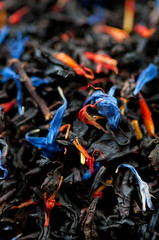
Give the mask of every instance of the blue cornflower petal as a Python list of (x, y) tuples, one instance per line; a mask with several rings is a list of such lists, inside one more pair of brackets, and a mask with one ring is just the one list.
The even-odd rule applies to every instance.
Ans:
[(87, 18), (87, 22), (89, 25), (93, 25), (103, 20), (103, 17), (99, 14), (94, 14), (92, 15)]
[(117, 88), (118, 87), (114, 85), (114, 86), (111, 87), (108, 93), (109, 96), (113, 96)]
[(137, 95), (139, 92), (147, 82), (149, 82), (156, 78), (157, 78), (158, 74), (158, 67), (153, 64), (150, 63), (148, 67), (144, 70), (142, 72), (139, 76), (137, 80), (137, 83), (135, 89), (133, 93), (135, 95)]
[(42, 84), (49, 84), (50, 82), (50, 80), (48, 79), (43, 79), (39, 77), (34, 76), (33, 75), (30, 79), (34, 87), (38, 87)]
[(55, 140), (58, 133), (61, 125), (62, 123), (62, 119), (65, 111), (67, 107), (67, 101), (63, 94), (63, 92), (61, 88), (58, 88), (58, 90), (61, 96), (64, 101), (64, 103), (57, 111), (53, 119), (50, 123), (49, 133), (48, 134), (46, 140), (46, 144), (52, 144)]
[(105, 94), (105, 99), (103, 100), (101, 99), (103, 99), (104, 95), (102, 91), (100, 90), (99, 90), (95, 92), (85, 101), (84, 105), (86, 105), (90, 100), (92, 105), (94, 101), (95, 102), (99, 102), (97, 101), (102, 100), (102, 101), (97, 104), (97, 107), (100, 107), (100, 110), (98, 110), (98, 113), (107, 118), (109, 124), (112, 129), (112, 130), (116, 130), (119, 122), (120, 116), (120, 111), (118, 107), (116, 98), (107, 94)]
[(42, 149), (42, 152), (44, 156), (49, 157), (54, 157), (53, 153), (58, 152), (62, 151), (61, 150), (57, 142), (56, 141), (51, 144), (46, 144), (46, 138), (44, 137), (32, 137), (29, 135), (40, 131), (41, 130), (37, 129), (32, 131), (31, 131), (26, 134), (25, 136), (26, 140), (36, 147)]
[(25, 136), (26, 140), (32, 144), (33, 145), (41, 149), (43, 154), (48, 157), (54, 157), (54, 153), (62, 151), (61, 150), (61, 149), (56, 141), (56, 137), (59, 132), (60, 127), (62, 123), (62, 119), (65, 111), (67, 107), (67, 101), (63, 94), (62, 88), (58, 87), (58, 90), (61, 96), (64, 101), (64, 103), (57, 111), (53, 119), (50, 123), (50, 126), (49, 131), (46, 137), (31, 137), (30, 134), (35, 133), (40, 131), (41, 130), (37, 129), (27, 133)]
[(105, 20), (106, 17), (106, 13), (103, 7), (100, 6), (95, 4), (93, 8), (94, 10), (94, 14), (93, 14), (87, 18), (87, 22), (90, 26), (91, 25), (104, 21), (102, 20)]
[(20, 78), (15, 78), (14, 81), (15, 79), (17, 90), (17, 96), (16, 100), (17, 98), (18, 107), (18, 111), (21, 116), (23, 114), (22, 109), (22, 104), (23, 100), (22, 95), (22, 85), (19, 79)]
[(82, 180), (85, 180), (83, 181), (90, 179), (94, 173), (98, 171), (100, 167), (100, 166), (99, 162), (98, 162), (94, 164), (94, 170), (92, 174), (90, 174), (90, 169), (82, 176)]
[(3, 172), (4, 170), (4, 176), (2, 177), (0, 177), (1, 180), (2, 178), (2, 180), (6, 178), (8, 175), (8, 170), (6, 169), (2, 166), (0, 166), (0, 168)]
[(12, 70), (8, 67), (4, 67), (1, 72), (1, 74), (3, 77), (1, 80), (2, 83), (4, 83), (10, 80), (11, 79), (19, 78), (19, 76)]
[(159, 14), (159, 0), (157, 0), (155, 1), (158, 12)]
[(22, 39), (22, 35), (21, 32), (18, 32), (17, 34), (17, 38), (15, 39), (10, 39), (6, 41), (8, 47), (8, 51), (9, 51), (11, 57), (14, 58), (20, 59), (20, 58), (24, 51), (26, 42), (28, 41), (28, 36), (27, 36), (23, 38)]
[(0, 44), (4, 41), (9, 31), (9, 25), (8, 27), (7, 25), (3, 27), (0, 31)]
[(32, 131), (31, 131), (27, 133), (26, 133), (25, 137), (27, 141), (29, 141), (32, 145), (36, 146), (36, 147), (41, 149), (45, 143), (45, 137), (32, 137), (29, 135), (34, 134), (40, 132), (40, 129), (36, 129)]
[(1, 164), (1, 149), (0, 152), (0, 168), (3, 172), (4, 170), (4, 176), (2, 177), (0, 177), (0, 179), (5, 179), (6, 178), (8, 174), (8, 170), (4, 168)]
[(95, 7), (94, 10), (94, 14), (90, 16), (87, 18), (87, 22), (89, 25), (93, 25), (97, 23), (101, 22), (105, 19), (106, 15), (105, 17), (105, 11), (103, 11), (103, 8), (99, 7)]
[(3, 83), (10, 80), (11, 79), (12, 79), (16, 82), (17, 92), (17, 99), (18, 107), (18, 111), (21, 116), (22, 112), (22, 85), (19, 79), (19, 75), (18, 75), (11, 69), (7, 67), (4, 67), (1, 72), (1, 73), (3, 77), (1, 81)]
[(142, 207), (143, 211), (146, 211), (146, 202), (148, 206), (151, 210), (154, 210), (154, 208), (151, 201), (151, 197), (153, 197), (149, 192), (149, 188), (147, 183), (143, 181), (135, 169), (135, 168), (130, 165), (126, 164), (121, 164), (117, 167), (116, 172), (118, 172), (118, 169), (122, 166), (129, 168), (134, 174), (139, 184), (140, 191), (142, 199)]

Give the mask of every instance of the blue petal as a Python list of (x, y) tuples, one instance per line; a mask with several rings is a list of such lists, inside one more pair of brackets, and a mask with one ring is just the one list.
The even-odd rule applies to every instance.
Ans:
[(11, 39), (7, 40), (8, 51), (9, 51), (11, 58), (15, 58), (20, 59), (20, 58), (23, 53), (25, 49), (25, 45), (28, 40), (28, 37), (27, 36), (23, 38), (22, 39), (22, 35), (21, 32), (18, 32), (17, 35), (17, 39)]
[(2, 180), (6, 178), (8, 175), (8, 170), (6, 169), (2, 166), (0, 166), (0, 168), (3, 172), (4, 170), (4, 176), (2, 177), (0, 177), (1, 180), (2, 178)]
[(134, 174), (137, 180), (140, 181), (141, 179), (141, 178), (133, 166), (126, 164), (120, 164), (117, 168), (117, 170), (122, 166), (129, 168)]
[(46, 138), (46, 144), (52, 144), (55, 140), (58, 133), (61, 125), (62, 123), (62, 119), (65, 111), (67, 107), (67, 101), (62, 92), (61, 94), (60, 94), (63, 100), (64, 100), (64, 104), (58, 109), (53, 119), (50, 123), (49, 133), (48, 134)]
[[(99, 90), (95, 92), (89, 97), (87, 99), (84, 103), (84, 107), (88, 102), (92, 101), (91, 102), (92, 105), (94, 101), (96, 102), (103, 99), (104, 95), (102, 91), (100, 90)], [(115, 97), (112, 97), (107, 94), (105, 94), (105, 99), (100, 103), (104, 102), (104, 100), (111, 102), (113, 104), (117, 104), (117, 101)]]
[(1, 164), (1, 149), (0, 152), (0, 168), (3, 172), (4, 170), (4, 176), (2, 177), (0, 177), (0, 179), (5, 179), (6, 178), (8, 174), (8, 170), (4, 168)]
[(134, 174), (138, 182), (140, 189), (140, 191), (142, 199), (142, 205), (143, 211), (146, 211), (146, 202), (148, 206), (152, 211), (154, 208), (151, 201), (151, 196), (152, 196), (149, 192), (149, 188), (147, 183), (143, 181), (135, 169), (131, 165), (125, 164), (121, 164), (117, 167), (116, 172), (117, 172), (120, 167), (123, 166), (129, 168)]
[(48, 79), (43, 79), (39, 77), (34, 76), (33, 75), (30, 79), (34, 87), (38, 87), (42, 84), (49, 84), (50, 82), (50, 80)]
[(85, 180), (83, 181), (90, 179), (94, 173), (98, 171), (100, 167), (99, 162), (98, 162), (94, 164), (94, 171), (91, 175), (90, 173), (90, 169), (82, 176), (82, 180)]
[(9, 31), (9, 27), (7, 25), (3, 27), (0, 31), (0, 44), (4, 41)]
[[(98, 107), (100, 107), (100, 110), (98, 110), (98, 113), (106, 117), (110, 126), (113, 130), (116, 130), (119, 122), (120, 116), (120, 111), (117, 105), (117, 101), (115, 97), (111, 96), (110, 96), (107, 94), (105, 94), (105, 99), (97, 104)], [(91, 102), (92, 105), (93, 103), (94, 102), (98, 102), (98, 101), (103, 99), (104, 95), (102, 91), (100, 90), (99, 90), (95, 92), (85, 101), (84, 105), (86, 105), (90, 100)]]
[(20, 78), (17, 78), (13, 79), (15, 80), (17, 89), (17, 96), (16, 100), (17, 98), (18, 107), (18, 111), (21, 116), (22, 114), (22, 104), (23, 100), (22, 95), (22, 85), (19, 79)]
[(116, 87), (115, 85), (111, 87), (108, 93), (109, 96), (113, 96), (116, 90), (117, 86)]
[(152, 204), (151, 199), (148, 195), (147, 198), (146, 197), (148, 207), (152, 210), (155, 210), (155, 208)]
[(92, 25), (103, 21), (105, 18), (106, 17), (105, 10), (101, 7), (97, 5), (96, 5), (92, 8), (94, 8), (94, 14), (88, 17), (87, 19), (87, 23), (90, 25)]
[(159, 0), (157, 0), (155, 1), (158, 12), (159, 14)]
[(45, 144), (45, 137), (31, 137), (30, 134), (32, 134), (34, 131), (35, 130), (31, 131), (27, 133), (26, 133), (25, 137), (27, 141), (31, 143), (32, 145), (36, 146), (36, 147), (41, 149)]
[(41, 149), (42, 149), (43, 156), (44, 155), (48, 157), (54, 157), (54, 153), (62, 151), (61, 150), (61, 149), (56, 141), (56, 137), (59, 132), (60, 127), (62, 123), (62, 119), (65, 111), (67, 107), (67, 101), (63, 94), (62, 90), (60, 88), (58, 89), (61, 96), (64, 101), (64, 103), (57, 111), (53, 119), (50, 123), (50, 126), (49, 131), (46, 137), (31, 137), (30, 134), (35, 133), (41, 131), (37, 129), (27, 133), (25, 136), (26, 140), (32, 144), (33, 145)]
[(12, 70), (8, 67), (4, 67), (1, 71), (1, 74), (3, 77), (1, 80), (2, 83), (4, 83), (10, 80), (11, 79), (19, 78), (19, 76)]
[(56, 141), (51, 144), (46, 145), (45, 143), (44, 147), (43, 145), (42, 152), (44, 156), (53, 158), (54, 157), (54, 153), (61, 152), (62, 151), (57, 142)]
[(51, 144), (46, 144), (46, 138), (44, 137), (31, 137), (30, 134), (34, 133), (31, 131), (32, 132), (28, 132), (25, 136), (26, 140), (36, 147), (42, 149), (42, 152), (44, 156), (49, 157), (54, 157), (54, 154), (52, 153), (60, 152), (61, 150), (58, 144), (56, 143), (58, 142), (54, 142)]
[(157, 66), (154, 66), (156, 65), (150, 63), (148, 67), (144, 70), (142, 72), (139, 76), (137, 80), (137, 83), (135, 89), (133, 93), (135, 94), (133, 95), (137, 95), (139, 92), (147, 82), (149, 82), (156, 78), (157, 78), (158, 74), (158, 70)]

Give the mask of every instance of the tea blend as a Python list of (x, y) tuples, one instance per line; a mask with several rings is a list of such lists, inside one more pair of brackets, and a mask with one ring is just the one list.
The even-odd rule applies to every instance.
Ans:
[(127, 0), (123, 1), (81, 0), (41, 0), (31, 1), (27, 0), (15, 1), (0, 1), (0, 240), (27, 240), (34, 239), (41, 240), (72, 239), (84, 240), (127, 239), (131, 240), (159, 239), (159, 122), (158, 118), (159, 110), (159, 59), (158, 55), (159, 37), (159, 1)]

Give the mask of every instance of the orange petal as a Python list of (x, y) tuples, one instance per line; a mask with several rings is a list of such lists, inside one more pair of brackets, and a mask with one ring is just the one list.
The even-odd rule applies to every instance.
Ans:
[(135, 24), (134, 29), (134, 31), (138, 33), (140, 35), (145, 38), (147, 38), (151, 37), (156, 30), (156, 28), (149, 29), (145, 26), (140, 24)]

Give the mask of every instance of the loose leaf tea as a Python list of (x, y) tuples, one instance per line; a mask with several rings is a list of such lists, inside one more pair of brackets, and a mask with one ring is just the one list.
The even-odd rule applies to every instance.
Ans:
[(159, 117), (159, 61), (158, 54), (159, 36), (159, 1), (139, 0), (86, 1), (80, 0), (10, 1), (0, 1), (0, 240), (28, 240), (32, 239), (43, 240), (95, 240), (116, 239), (157, 240), (159, 236)]

